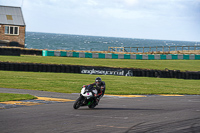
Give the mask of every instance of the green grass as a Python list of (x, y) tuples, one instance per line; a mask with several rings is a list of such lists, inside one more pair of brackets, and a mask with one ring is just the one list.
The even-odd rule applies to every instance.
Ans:
[(0, 61), (18, 62), (35, 63), (54, 64), (58, 64), (75, 65), (94, 66), (100, 66), (115, 67), (120, 68), (118, 67), (125, 68), (133, 68), (150, 69), (165, 70), (163, 69), (167, 68), (170, 70), (192, 71), (200, 71), (200, 60), (141, 60), (121, 59), (103, 59), (83, 58), (63, 57), (52, 57), (34, 56), (30, 56), (24, 55), (22, 56), (0, 56)]
[(26, 100), (35, 99), (37, 98), (33, 96), (28, 94), (19, 94), (5, 93), (0, 93), (0, 102), (11, 101)]
[[(48, 91), (52, 92), (71, 93), (80, 93), (82, 85), (87, 84), (93, 83), (95, 78), (99, 76), (106, 82), (106, 94), (181, 94), (196, 95), (200, 95), (200, 84), (199, 80), (170, 79), (164, 78), (133, 77), (115, 76), (110, 75), (88, 75), (82, 74), (60, 73), (48, 73), (20, 72), (4, 71), (0, 71), (0, 87), (7, 88), (25, 89), (34, 90)], [(131, 68), (152, 69), (163, 70), (167, 68), (171, 70), (192, 71), (200, 71), (200, 60), (141, 60), (119, 59), (99, 59), (83, 58), (61, 57), (54, 57), (32, 56), (0, 56), (0, 61), (35, 63), (54, 64), (78, 65), (93, 66), (103, 66), (112, 67)], [(33, 99), (33, 96), (28, 96), (17, 94), (0, 94), (0, 101), (18, 100)]]
[(114, 76), (112, 75), (90, 75), (82, 74), (60, 73), (46, 73), (36, 72), (38, 73), (30, 72), (20, 72), (4, 71), (0, 71), (0, 87), (7, 88), (25, 89), (36, 90), (55, 92), (68, 93), (80, 93), (82, 85), (93, 83), (96, 77), (99, 76), (106, 82), (106, 94), (181, 94), (196, 95), (200, 95), (200, 84), (199, 80), (191, 80), (177, 79), (159, 78), (137, 77)]

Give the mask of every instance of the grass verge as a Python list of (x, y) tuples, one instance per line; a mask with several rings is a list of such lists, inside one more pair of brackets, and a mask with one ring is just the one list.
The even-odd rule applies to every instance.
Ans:
[(160, 78), (138, 77), (112, 76), (114, 75), (90, 75), (82, 74), (60, 73), (46, 73), (36, 72), (38, 73), (30, 72), (22, 72), (4, 71), (0, 71), (0, 87), (7, 88), (25, 89), (34, 90), (67, 93), (80, 93), (82, 85), (93, 83), (96, 77), (101, 76), (102, 80), (106, 82), (106, 94), (144, 94), (179, 94), (196, 95), (200, 95), (200, 87), (199, 89), (200, 84), (199, 80), (190, 80), (178, 79)]
[(28, 94), (19, 94), (5, 93), (0, 93), (0, 102), (11, 101), (26, 100), (35, 99), (37, 98), (33, 96)]
[(11, 62), (15, 62), (34, 63), (53, 64), (58, 64), (75, 65), (94, 66), (98, 66), (115, 67), (120, 68), (118, 67), (125, 68), (133, 68), (150, 69), (165, 70), (163, 69), (167, 68), (170, 70), (192, 71), (200, 71), (200, 60), (141, 60), (121, 59), (101, 59), (87, 58), (83, 58), (63, 57), (53, 57), (47, 56), (49, 57), (37, 56), (31, 56), (24, 55), (20, 56), (0, 56), (0, 61), (2, 61), (7, 62), (7, 61)]

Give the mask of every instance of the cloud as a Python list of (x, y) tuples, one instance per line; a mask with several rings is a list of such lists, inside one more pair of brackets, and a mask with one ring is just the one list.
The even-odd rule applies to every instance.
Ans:
[(200, 3), (199, 0), (194, 1), (182, 0), (127, 0), (74, 0), (33, 0), (35, 1), (27, 0), (9, 0), (9, 2), (4, 1), (2, 2), (7, 4), (10, 3), (13, 5), (21, 6), (21, 5), (23, 1), (23, 9), (34, 12), (39, 13), (37, 12), (46, 13), (55, 13), (59, 14), (63, 13), (68, 15), (70, 13), (79, 16), (83, 15), (87, 16), (91, 15), (93, 16), (97, 15), (99, 17), (107, 17), (127, 19), (150, 18), (172, 17), (187, 17), (193, 15), (188, 13), (191, 12), (194, 14), (192, 7), (199, 11), (199, 7)]
[(24, 5), (22, 7), (25, 20), (27, 27), (27, 31), (52, 32), (72, 34), (98, 35), (107, 36), (112, 36), (146, 38), (158, 38), (162, 39), (169, 38), (173, 39), (180, 38), (184, 39), (188, 38), (199, 38), (200, 34), (200, 27), (199, 23), (200, 21), (200, 0), (33, 0), (0, 0), (1, 5), (18, 6)]
[(136, 5), (140, 2), (137, 0), (124, 0), (124, 1), (127, 6), (131, 6)]

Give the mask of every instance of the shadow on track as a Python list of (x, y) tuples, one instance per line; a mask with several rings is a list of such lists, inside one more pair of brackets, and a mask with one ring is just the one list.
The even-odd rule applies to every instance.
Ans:
[(85, 108), (79, 108), (79, 110), (110, 110), (115, 111), (120, 110), (118, 111), (123, 110), (145, 110), (143, 111), (148, 110), (163, 110), (161, 109), (147, 109), (133, 108), (97, 108), (99, 107), (93, 109)]

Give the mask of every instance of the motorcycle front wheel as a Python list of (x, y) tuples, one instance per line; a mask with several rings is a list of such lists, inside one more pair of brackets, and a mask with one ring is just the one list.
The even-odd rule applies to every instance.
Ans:
[(81, 95), (75, 102), (73, 106), (74, 109), (78, 109), (81, 105), (82, 99)]

